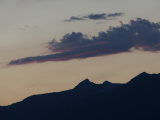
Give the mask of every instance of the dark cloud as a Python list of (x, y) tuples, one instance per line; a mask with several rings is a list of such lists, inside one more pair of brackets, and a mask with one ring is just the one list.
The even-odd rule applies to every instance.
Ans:
[(123, 24), (119, 27), (114, 27), (110, 29), (105, 32), (101, 32), (96, 36), (93, 37), (89, 39), (87, 36), (82, 33), (78, 33), (72, 32), (74, 33), (64, 35), (60, 40), (59, 42), (55, 40), (55, 39), (48, 43), (49, 45), (48, 49), (57, 54), (46, 55), (44, 56), (39, 56), (23, 58), (16, 60), (11, 61), (8, 65), (14, 65), (30, 63), (36, 62), (55, 61), (62, 61), (74, 59), (81, 59), (91, 57), (106, 55), (115, 54), (125, 52), (131, 52), (130, 49), (133, 48), (144, 51), (148, 51), (155, 52), (160, 51), (160, 23), (154, 23), (144, 19), (139, 18), (136, 20), (131, 20), (129, 24)]
[(125, 14), (123, 13), (115, 13), (111, 14), (113, 13), (109, 14), (108, 13), (107, 17), (112, 17), (121, 16)]
[(124, 15), (124, 13), (111, 13), (109, 14), (103, 13), (99, 14), (90, 14), (86, 16), (76, 17), (74, 16), (70, 17), (70, 19), (64, 21), (68, 22), (75, 21), (88, 20), (86, 19), (95, 20), (106, 20), (110, 18), (115, 18), (115, 17)]
[(79, 20), (80, 21), (81, 20), (85, 20), (85, 18), (81, 17), (77, 17), (73, 16), (68, 20), (64, 20), (67, 22)]
[(91, 14), (87, 16), (85, 16), (85, 18), (92, 19), (92, 20), (96, 20), (107, 19), (108, 15), (107, 17), (107, 14), (103, 13), (101, 14)]

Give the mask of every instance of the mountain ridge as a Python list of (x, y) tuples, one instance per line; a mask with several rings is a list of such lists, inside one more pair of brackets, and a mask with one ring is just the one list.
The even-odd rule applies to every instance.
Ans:
[(1, 115), (3, 112), (3, 120), (12, 120), (10, 119), (23, 120), (45, 119), (47, 120), (51, 119), (58, 120), (62, 120), (66, 119), (71, 120), (90, 120), (88, 119), (97, 120), (115, 120), (119, 119), (128, 120), (128, 119), (133, 120), (137, 119), (138, 120), (149, 120), (151, 119), (156, 120), (160, 119), (160, 78), (160, 74), (149, 74), (144, 72), (131, 79), (128, 83), (122, 84), (111, 83), (107, 81), (100, 84), (96, 84), (86, 79), (80, 83), (72, 89), (65, 91), (55, 93), (51, 93), (31, 96), (18, 103), (13, 104), (5, 107), (0, 107)]

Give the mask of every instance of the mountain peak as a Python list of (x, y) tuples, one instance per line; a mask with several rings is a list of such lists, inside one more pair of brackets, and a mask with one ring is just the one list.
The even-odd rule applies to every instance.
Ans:
[(105, 85), (114, 84), (108, 81), (104, 81), (103, 84), (104, 85)]
[(80, 84), (90, 84), (91, 83), (87, 77), (86, 79), (79, 83)]
[(156, 83), (154, 82), (159, 82), (158, 78), (159, 79), (160, 78), (160, 74), (150, 74), (146, 72), (143, 72), (141, 73), (129, 81), (128, 84), (133, 84), (131, 85), (135, 84), (133, 85), (137, 84), (140, 85), (151, 84), (149, 85)]
[(86, 91), (106, 91), (116, 87), (120, 85), (121, 84), (114, 84), (108, 81), (104, 81), (103, 84), (96, 84), (92, 82), (89, 81), (89, 79), (86, 79), (84, 80), (77, 85), (74, 89), (84, 91), (88, 90)]
[(85, 88), (90, 87), (94, 85), (94, 83), (89, 81), (88, 77), (87, 79), (84, 80), (78, 84), (75, 88)]
[(95, 83), (91, 82), (90, 81), (88, 78), (84, 80), (77, 85), (80, 86), (90, 86), (90, 85)]
[(138, 75), (149, 75), (149, 73), (145, 72), (143, 72)]

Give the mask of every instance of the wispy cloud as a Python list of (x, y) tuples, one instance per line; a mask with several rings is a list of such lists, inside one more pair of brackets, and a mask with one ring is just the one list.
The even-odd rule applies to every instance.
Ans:
[(125, 14), (120, 12), (118, 13), (112, 13), (108, 14), (104, 13), (98, 14), (90, 14), (86, 16), (77, 17), (75, 16), (69, 17), (71, 18), (64, 21), (68, 22), (75, 21), (90, 20), (104, 20), (111, 19), (109, 18), (115, 19), (115, 17), (121, 16)]
[(68, 22), (75, 21), (87, 20), (83, 17), (77, 17), (74, 16), (70, 17), (70, 19), (64, 21)]
[(37, 62), (35, 63), (50, 61), (64, 61), (74, 59), (82, 59), (90, 57), (101, 56), (126, 52), (131, 52), (130, 49), (133, 48), (144, 51), (148, 51), (155, 52), (160, 51), (160, 23), (154, 23), (144, 19), (139, 18), (136, 20), (131, 20), (129, 24), (123, 24), (119, 27), (114, 27), (104, 32), (100, 32), (98, 36), (93, 36), (92, 38), (88, 38), (87, 36), (80, 32), (77, 33), (73, 32), (71, 34), (67, 34), (62, 37), (59, 42), (54, 39), (50, 42), (48, 43), (48, 47), (50, 51), (55, 52), (55, 54), (46, 55), (44, 56), (40, 56), (28, 57), (15, 60), (13, 60), (7, 65), (17, 65), (31, 63)]

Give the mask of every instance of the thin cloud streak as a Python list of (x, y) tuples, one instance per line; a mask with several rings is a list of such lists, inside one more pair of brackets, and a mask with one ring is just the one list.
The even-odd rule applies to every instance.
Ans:
[(90, 57), (102, 56), (126, 52), (131, 52), (131, 48), (137, 49), (143, 51), (148, 51), (155, 52), (160, 51), (160, 23), (154, 23), (144, 19), (139, 18), (136, 20), (131, 20), (129, 24), (123, 24), (119, 27), (114, 27), (110, 29), (105, 32), (100, 32), (98, 36), (93, 36), (92, 38), (88, 38), (87, 35), (84, 34), (80, 32), (77, 33), (73, 32), (71, 34), (67, 34), (62, 37), (59, 42), (54, 39), (48, 43), (48, 49), (54, 53), (55, 52), (56, 54), (47, 55), (43, 56), (28, 57), (15, 60), (13, 60), (7, 65), (17, 65), (31, 63), (36, 63), (50, 61), (64, 61), (74, 59), (82, 59)]
[(112, 18), (113, 19), (117, 18), (116, 17), (124, 15), (125, 14), (120, 12), (118, 13), (112, 13), (108, 14), (104, 13), (98, 14), (90, 14), (86, 16), (77, 17), (75, 16), (69, 17), (71, 18), (63, 21), (67, 22), (77, 21), (92, 20), (107, 20)]

